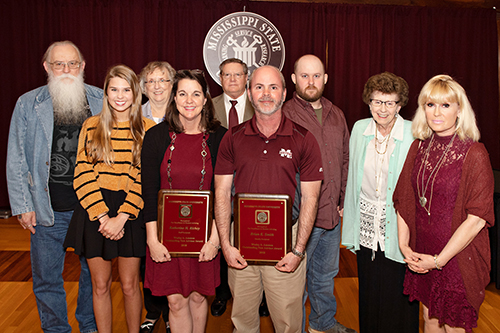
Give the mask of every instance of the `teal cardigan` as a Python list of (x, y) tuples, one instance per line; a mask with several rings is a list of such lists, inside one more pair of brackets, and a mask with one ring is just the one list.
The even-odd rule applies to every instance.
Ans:
[[(353, 252), (359, 250), (360, 246), (360, 211), (359, 202), (367, 147), (369, 143), (375, 136), (363, 134), (373, 118), (368, 118), (357, 121), (352, 130), (349, 146), (349, 163), (348, 176), (344, 204), (344, 208), (342, 228), (342, 244)], [(397, 122), (404, 121), (403, 141), (394, 137), (395, 147), (389, 159), (389, 168), (387, 186), (385, 257), (400, 263), (404, 263), (404, 257), (399, 249), (397, 223), (397, 216), (392, 199), (394, 190), (411, 144), (414, 140), (411, 130), (411, 122), (403, 119), (398, 115)]]

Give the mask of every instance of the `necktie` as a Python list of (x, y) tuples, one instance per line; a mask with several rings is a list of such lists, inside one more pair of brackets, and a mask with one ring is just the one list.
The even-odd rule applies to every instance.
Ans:
[(239, 124), (237, 111), (236, 110), (235, 106), (237, 103), (237, 101), (236, 100), (232, 100), (230, 101), (232, 105), (229, 111), (229, 119), (228, 128), (230, 129), (234, 126), (238, 125)]

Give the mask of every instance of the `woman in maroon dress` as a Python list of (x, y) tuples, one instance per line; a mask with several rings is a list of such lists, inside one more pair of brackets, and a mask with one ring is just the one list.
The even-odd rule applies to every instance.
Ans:
[(404, 293), (410, 295), (410, 300), (416, 299), (423, 303), (424, 332), (470, 332), (477, 324), (479, 308), (484, 298), (485, 287), (489, 283), (490, 255), (487, 228), (494, 224), (493, 197), (493, 176), (488, 154), (483, 145), (477, 142), (480, 135), (476, 124), (474, 112), (463, 88), (448, 75), (437, 75), (427, 82), (422, 89), (418, 99), (418, 107), (412, 125), (413, 136), (417, 138), (410, 149), (394, 194), (394, 204), (398, 214), (399, 245), (408, 265), (404, 285)]
[(183, 70), (176, 73), (165, 121), (154, 127), (149, 135), (145, 136), (142, 155), (142, 176), (143, 196), (145, 204), (144, 213), (147, 235), (148, 250), (146, 260), (145, 287), (150, 289), (154, 296), (167, 296), (170, 309), (170, 325), (172, 332), (204, 332), (208, 314), (207, 295), (214, 295), (216, 286), (220, 283), (218, 251), (220, 247), (217, 230), (214, 222), (209, 239), (203, 246), (198, 258), (172, 258), (167, 248), (157, 240), (157, 194), (160, 189), (213, 190), (213, 175), (219, 144), (226, 130), (214, 118), (214, 110), (206, 81), (202, 72), (197, 70)]

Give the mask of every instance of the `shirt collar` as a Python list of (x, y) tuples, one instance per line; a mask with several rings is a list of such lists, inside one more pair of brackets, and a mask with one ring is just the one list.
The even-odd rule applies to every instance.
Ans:
[[(272, 136), (266, 139), (273, 139), (277, 136), (291, 136), (293, 133), (293, 122), (286, 117), (282, 111), (280, 124), (276, 132)], [(245, 135), (259, 135), (265, 138), (265, 137), (259, 130), (256, 123), (256, 117), (255, 114), (249, 122), (247, 127), (246, 125), (245, 131)]]
[[(404, 119), (400, 116), (402, 115), (398, 114), (394, 125), (391, 131), (391, 137), (396, 140), (401, 141), (403, 140), (404, 134)], [(364, 136), (374, 136), (374, 135), (376, 128), (376, 124), (372, 117), (372, 119), (369, 124), (363, 133)]]
[[(296, 90), (293, 94), (293, 97), (296, 102), (304, 108), (307, 108), (308, 106), (312, 109), (310, 110), (314, 110), (314, 109), (310, 103), (304, 100), (297, 95)], [(320, 98), (322, 109), (323, 107), (323, 96), (321, 96)]]
[(238, 103), (235, 105), (244, 105), (246, 101), (247, 94), (246, 89), (245, 89), (244, 93), (236, 99), (232, 99), (232, 98), (225, 93), (223, 93), (224, 98), (224, 102), (229, 105), (231, 105), (231, 101), (234, 100), (236, 100)]

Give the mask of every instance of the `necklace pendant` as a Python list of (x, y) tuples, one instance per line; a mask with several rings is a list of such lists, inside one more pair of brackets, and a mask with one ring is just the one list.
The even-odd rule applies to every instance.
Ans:
[(421, 196), (419, 199), (420, 204), (422, 207), (426, 207), (425, 206), (427, 202), (427, 200), (425, 196)]

